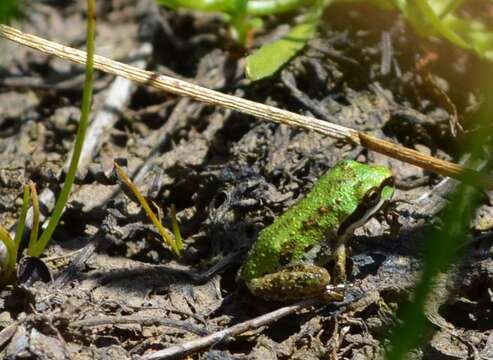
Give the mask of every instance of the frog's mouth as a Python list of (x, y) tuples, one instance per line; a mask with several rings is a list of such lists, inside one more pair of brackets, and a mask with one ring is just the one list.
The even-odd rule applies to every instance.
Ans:
[(389, 201), (393, 191), (394, 179), (390, 177), (381, 184), (379, 188), (374, 189), (374, 191), (369, 191), (363, 200), (352, 214), (347, 217), (341, 224), (338, 229), (337, 236), (339, 243), (343, 238), (344, 240), (352, 235), (357, 228), (363, 225), (376, 213), (380, 210), (385, 203)]

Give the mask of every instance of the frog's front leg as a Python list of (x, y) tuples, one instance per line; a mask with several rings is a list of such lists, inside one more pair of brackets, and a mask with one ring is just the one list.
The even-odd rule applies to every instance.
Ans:
[(330, 275), (326, 269), (315, 265), (305, 264), (299, 264), (295, 265), (289, 265), (275, 273), (267, 274), (258, 278), (253, 279), (247, 282), (247, 286), (254, 295), (267, 300), (283, 301), (288, 300), (298, 300), (312, 297), (322, 295), (330, 281)]
[(347, 278), (346, 273), (346, 256), (347, 258), (346, 250), (346, 246), (344, 242), (339, 242), (336, 246), (334, 253), (334, 260), (333, 279), (333, 283), (337, 285), (338, 284), (344, 284)]

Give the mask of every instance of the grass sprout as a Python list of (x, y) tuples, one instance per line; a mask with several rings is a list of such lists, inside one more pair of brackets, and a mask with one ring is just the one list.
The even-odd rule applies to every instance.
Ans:
[(69, 166), (66, 177), (58, 198), (56, 202), (55, 207), (46, 227), (36, 244), (28, 249), (28, 255), (35, 257), (39, 257), (45, 249), (55, 230), (60, 220), (69, 197), (72, 186), (74, 182), (84, 142), (89, 120), (93, 87), (93, 75), (94, 51), (95, 45), (94, 41), (95, 33), (95, 13), (96, 9), (94, 0), (87, 0), (87, 32), (86, 36), (87, 42), (87, 56), (83, 94), (81, 106), (81, 116), (78, 127), (75, 141)]
[[(38, 237), (40, 222), (39, 202), (36, 188), (33, 181), (23, 187), (23, 204), (13, 240), (9, 232), (4, 227), (0, 225), (0, 240), (4, 246), (0, 255), (1, 276), (0, 281), (2, 285), (12, 283), (15, 279), (15, 270), (17, 262), (18, 254), (25, 228), (26, 219), (29, 207), (29, 198), (31, 200), (33, 215), (33, 220), (27, 252), (28, 255), (37, 258), (41, 256), (58, 224), (68, 199), (75, 177), (84, 141), (89, 118), (92, 94), (95, 23), (95, 0), (87, 0), (87, 54), (86, 71), (81, 108), (81, 116), (73, 149), (72, 156), (64, 183), (47, 226), (39, 238)], [(0, 22), (5, 21), (6, 11), (13, 9), (14, 3), (17, 7), (18, 2), (2, 1), (0, 5)]]
[[(23, 199), (21, 211), (17, 225), (14, 240), (11, 236), (7, 229), (0, 225), (0, 239), (5, 247), (0, 261), (1, 265), (1, 273), (0, 284), (5, 285), (15, 281), (15, 271), (18, 255), (19, 248), (21, 243), (25, 228), (26, 219), (29, 206), (30, 191), (33, 187), (35, 189), (34, 184), (30, 183), (29, 185), (24, 185), (23, 190)], [(34, 197), (30, 196), (33, 204), (33, 210), (35, 206), (39, 210), (39, 204), (34, 205), (38, 200), (37, 196)], [(34, 217), (33, 220), (33, 229), (39, 225), (39, 211), (38, 213), (38, 224), (34, 225)], [(29, 246), (33, 240), (33, 232), (32, 230)]]
[(119, 177), (132, 192), (150, 220), (156, 228), (163, 240), (171, 249), (176, 256), (180, 256), (181, 252), (183, 249), (183, 244), (176, 217), (176, 213), (173, 204), (171, 208), (172, 218), (172, 224), (173, 234), (163, 226), (156, 213), (152, 210), (144, 196), (141, 193), (137, 187), (128, 176), (122, 167), (115, 162), (114, 163), (115, 168)]

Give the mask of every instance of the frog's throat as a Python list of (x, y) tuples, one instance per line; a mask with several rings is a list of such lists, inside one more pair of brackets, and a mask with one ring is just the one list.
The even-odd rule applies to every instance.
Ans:
[[(347, 218), (340, 226), (338, 231), (337, 242), (342, 243), (350, 237), (354, 232), (357, 228), (363, 225), (387, 202), (391, 199), (393, 192), (393, 187), (387, 183), (383, 183), (380, 189), (380, 196), (379, 201), (372, 206), (368, 208), (360, 208), (356, 209), (354, 213)], [(389, 181), (391, 183), (393, 179)]]

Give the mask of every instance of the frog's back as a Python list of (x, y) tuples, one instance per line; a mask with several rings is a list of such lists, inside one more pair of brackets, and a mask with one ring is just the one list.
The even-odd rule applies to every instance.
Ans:
[(283, 266), (309, 260), (310, 250), (336, 237), (339, 226), (345, 218), (355, 211), (359, 203), (369, 189), (391, 175), (387, 168), (379, 166), (372, 166), (349, 160), (345, 160), (340, 162), (321, 177), (306, 196), (285, 212), (270, 225), (261, 231), (241, 271), (240, 277), (245, 280), (249, 280), (270, 273)]

